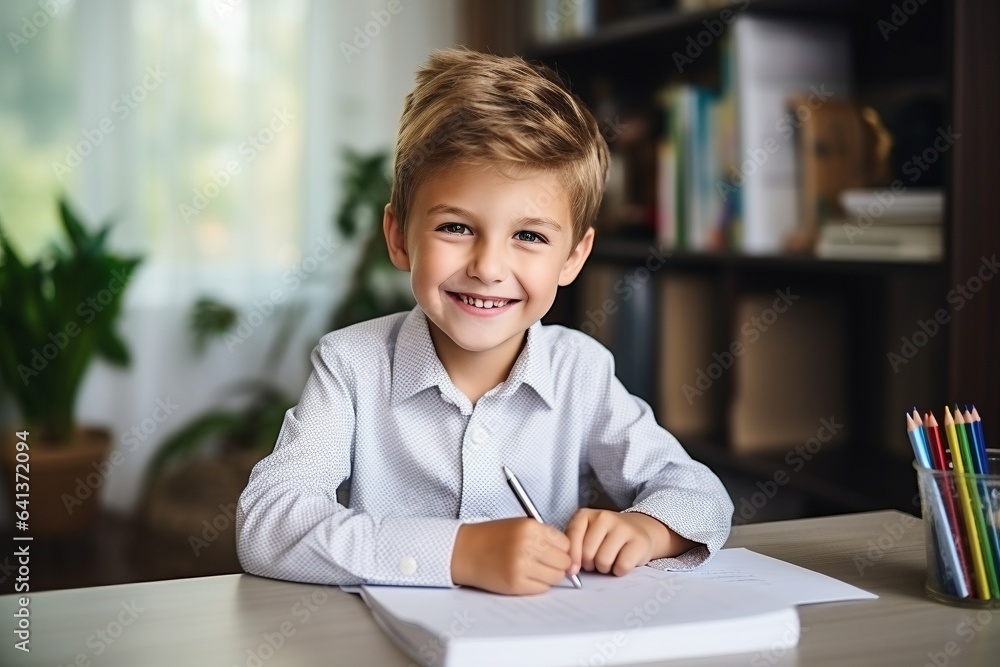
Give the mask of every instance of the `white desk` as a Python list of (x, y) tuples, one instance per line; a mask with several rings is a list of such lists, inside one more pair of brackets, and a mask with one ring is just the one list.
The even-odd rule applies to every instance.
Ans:
[[(333, 588), (268, 580), (246, 575), (221, 576), (38, 593), (31, 596), (31, 654), (14, 650), (13, 626), (18, 596), (1, 596), (0, 665), (106, 665), (136, 667), (173, 667), (218, 666), (271, 667), (321, 665), (407, 665), (412, 663), (380, 632), (360, 598)], [(749, 654), (663, 664), (730, 665), (910, 666), (934, 665), (929, 653), (951, 666), (1000, 664), (1000, 614), (997, 609), (977, 611), (933, 603), (924, 594), (923, 526), (918, 519), (896, 512), (872, 513), (735, 527), (727, 546), (743, 546), (824, 573), (879, 594), (880, 600), (799, 607), (803, 634), (798, 648), (783, 655)]]

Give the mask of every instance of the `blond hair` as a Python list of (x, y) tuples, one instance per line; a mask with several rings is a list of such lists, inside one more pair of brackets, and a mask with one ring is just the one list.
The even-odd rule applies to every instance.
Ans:
[(392, 209), (404, 230), (416, 188), (431, 174), (457, 164), (495, 168), (505, 175), (515, 176), (541, 170), (554, 172), (568, 195), (573, 219), (573, 248), (593, 223), (603, 195), (608, 169), (608, 147), (592, 114), (551, 68), (526, 62), (518, 57), (502, 57), (461, 48), (437, 50), (416, 74), (416, 85), (405, 99), (396, 145), (391, 199)]

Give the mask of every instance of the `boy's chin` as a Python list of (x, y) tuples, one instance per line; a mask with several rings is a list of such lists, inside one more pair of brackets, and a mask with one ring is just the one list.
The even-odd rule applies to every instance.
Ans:
[(524, 335), (525, 330), (480, 332), (472, 330), (463, 330), (457, 331), (453, 329), (444, 331), (454, 345), (467, 352), (474, 353), (483, 353), (488, 352), (501, 346), (512, 338)]

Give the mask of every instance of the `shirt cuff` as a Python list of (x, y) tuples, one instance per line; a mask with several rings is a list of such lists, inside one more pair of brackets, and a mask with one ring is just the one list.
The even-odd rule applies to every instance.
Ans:
[(709, 561), (712, 557), (724, 544), (728, 538), (731, 526), (731, 509), (725, 522), (713, 526), (698, 523), (698, 519), (694, 516), (662, 511), (663, 502), (649, 498), (622, 512), (640, 512), (658, 520), (680, 536), (697, 543), (694, 547), (680, 555), (650, 560), (648, 565), (655, 569), (675, 571), (682, 571), (694, 569)]
[(376, 529), (374, 570), (366, 580), (368, 584), (440, 587), (456, 587), (451, 578), (451, 560), (457, 532), (462, 522), (455, 519), (424, 517), (404, 517), (395, 516), (381, 518)]

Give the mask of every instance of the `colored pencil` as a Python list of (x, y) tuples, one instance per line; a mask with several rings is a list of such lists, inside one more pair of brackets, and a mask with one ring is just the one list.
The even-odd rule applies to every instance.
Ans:
[[(978, 485), (978, 493), (985, 511), (984, 517), (985, 531), (990, 543), (990, 548), (999, 587), (993, 592), (1000, 598), (1000, 531), (997, 526), (996, 504), (991, 497), (990, 489), (985, 480), (979, 480)], [(977, 474), (982, 475), (988, 474), (989, 467), (984, 443), (981, 437), (980, 424), (976, 424), (972, 413), (967, 408), (963, 415), (967, 429), (970, 451), (976, 453), (972, 456)]]
[[(933, 526), (932, 541), (938, 547), (933, 550), (937, 555), (939, 571), (937, 578), (946, 592), (960, 598), (965, 598), (969, 596), (967, 580), (963, 579), (961, 562), (948, 522), (944, 504), (939, 487), (931, 474), (931, 481), (925, 488), (925, 495)], [(920, 428), (910, 414), (906, 414), (907, 432), (918, 464), (925, 469), (932, 469), (931, 462), (920, 432)]]
[[(969, 546), (967, 542), (962, 514), (955, 504), (956, 489), (954, 475), (947, 474), (940, 477), (942, 494), (952, 538), (955, 545), (961, 569), (962, 578), (967, 586), (969, 595), (976, 596), (975, 583), (972, 573), (973, 566), (969, 554)], [(932, 459), (935, 469), (949, 473), (949, 463), (947, 453), (942, 441), (939, 425), (932, 412), (927, 412), (925, 419), (925, 428)]]
[(964, 479), (965, 467), (954, 420), (950, 411), (946, 405), (944, 415), (944, 427), (956, 475), (956, 483), (969, 537), (969, 542), (977, 595), (979, 599), (987, 600), (991, 599), (991, 588), (987, 577), (976, 519), (968, 487)]
[(916, 419), (907, 413), (906, 415), (907, 433), (910, 440), (916, 461), (922, 467), (931, 469), (933, 467), (928, 449)]
[[(965, 479), (968, 485), (979, 538), (979, 545), (982, 552), (985, 571), (989, 582), (992, 598), (1000, 598), (1000, 582), (997, 577), (997, 571), (991, 541), (985, 519), (985, 512), (978, 484), (972, 477)], [(966, 425), (962, 414), (957, 405), (954, 409), (954, 418), (960, 450), (962, 454), (965, 471), (972, 475), (976, 475), (978, 464), (977, 458), (973, 456), (972, 447), (968, 440)]]

